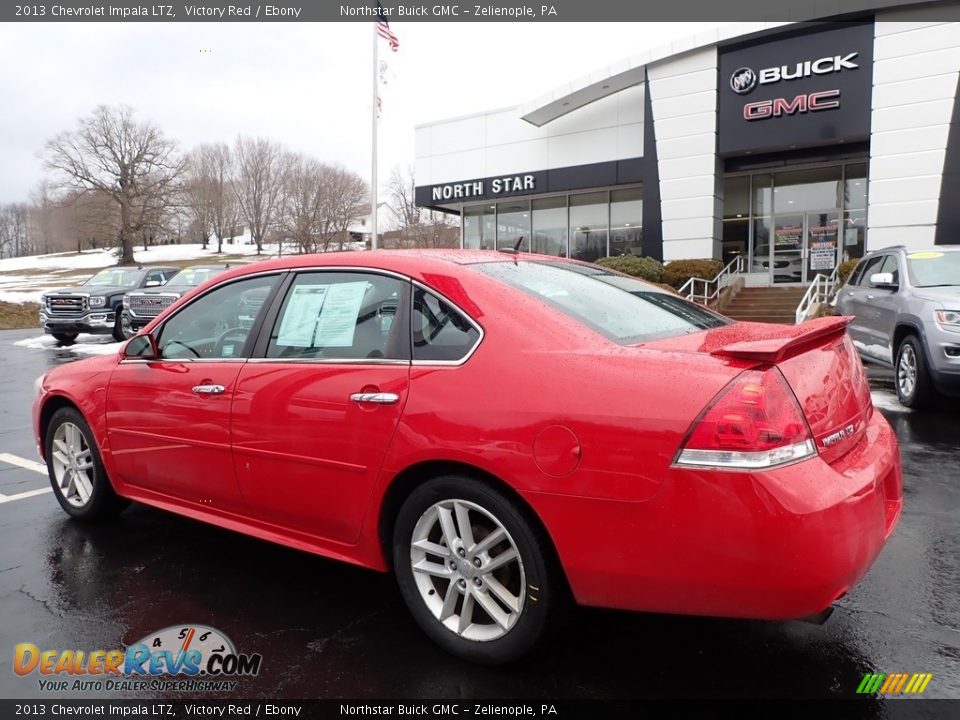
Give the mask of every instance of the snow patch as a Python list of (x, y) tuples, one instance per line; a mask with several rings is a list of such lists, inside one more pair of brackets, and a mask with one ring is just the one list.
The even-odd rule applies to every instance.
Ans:
[(42, 294), (44, 290), (41, 289), (32, 291), (14, 291), (0, 290), (0, 302), (4, 302), (17, 304), (28, 303), (39, 303)]
[(108, 336), (85, 334), (80, 334), (73, 345), (60, 347), (57, 340), (51, 336), (46, 334), (20, 340), (12, 343), (16, 346), (32, 349), (49, 349), (68, 350), (77, 354), (98, 355), (105, 355), (117, 353), (121, 345)]
[(901, 404), (895, 392), (884, 390), (871, 390), (871, 396), (874, 406), (879, 409), (895, 412), (899, 412), (908, 413), (913, 410)]

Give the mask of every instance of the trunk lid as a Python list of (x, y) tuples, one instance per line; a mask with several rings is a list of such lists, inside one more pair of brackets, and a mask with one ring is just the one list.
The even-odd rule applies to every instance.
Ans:
[(849, 318), (830, 317), (814, 320), (795, 326), (754, 323), (738, 323), (691, 336), (676, 337), (648, 344), (647, 347), (702, 353), (744, 362), (744, 368), (775, 365), (786, 379), (798, 401), (812, 433), (818, 453), (827, 463), (842, 457), (859, 443), (873, 410), (869, 387), (861, 360), (845, 331)]

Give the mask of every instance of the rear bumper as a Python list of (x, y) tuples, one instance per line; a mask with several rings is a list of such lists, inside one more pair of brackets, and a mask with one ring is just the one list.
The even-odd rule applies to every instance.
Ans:
[(703, 472), (674, 469), (656, 496), (647, 502), (629, 503), (537, 494), (528, 496), (552, 536), (578, 603), (642, 611), (764, 619), (799, 618), (821, 612), (864, 577), (895, 527), (902, 507), (902, 474), (896, 438), (883, 416), (875, 411), (858, 446), (832, 465), (816, 458), (764, 473)]

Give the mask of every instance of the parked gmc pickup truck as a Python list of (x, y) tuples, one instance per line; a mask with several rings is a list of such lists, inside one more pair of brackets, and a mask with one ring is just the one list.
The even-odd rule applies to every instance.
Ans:
[(115, 267), (103, 269), (78, 287), (54, 290), (42, 294), (39, 316), (40, 324), (46, 334), (50, 334), (62, 344), (71, 344), (79, 333), (110, 334), (118, 341), (124, 339), (120, 323), (120, 307), (124, 294), (138, 288), (162, 286), (180, 270), (176, 267)]

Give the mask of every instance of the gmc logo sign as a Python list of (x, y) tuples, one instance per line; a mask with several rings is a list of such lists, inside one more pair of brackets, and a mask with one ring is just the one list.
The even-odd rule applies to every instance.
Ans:
[(791, 100), (784, 98), (779, 98), (754, 102), (745, 104), (743, 108), (743, 116), (745, 120), (751, 121), (796, 114), (840, 108), (840, 89), (829, 90), (798, 95)]

